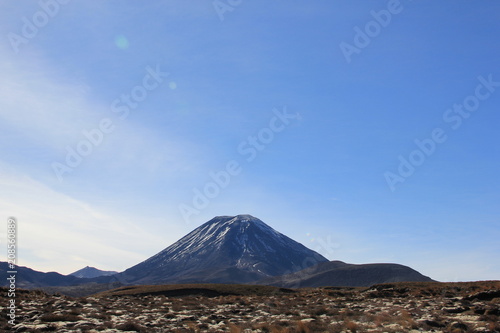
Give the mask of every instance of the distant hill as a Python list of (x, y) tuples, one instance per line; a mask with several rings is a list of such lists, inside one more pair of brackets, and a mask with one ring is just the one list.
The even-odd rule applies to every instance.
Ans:
[[(56, 272), (40, 272), (24, 266), (17, 266), (15, 270), (17, 271), (16, 278), (16, 287), (29, 289), (49, 287), (58, 287), (77, 286), (85, 284), (102, 284), (109, 285), (116, 288), (117, 282), (110, 276), (102, 276), (94, 278), (80, 278), (70, 275), (63, 275)], [(7, 271), (12, 271), (10, 270), (7, 262), (0, 262), (0, 276), (7, 276)], [(0, 286), (7, 286), (8, 281), (4, 279), (0, 281)]]
[[(16, 287), (29, 289), (47, 286), (66, 286), (78, 284), (82, 282), (78, 277), (62, 275), (56, 272), (51, 272), (45, 273), (33, 270), (29, 268), (21, 266), (17, 266), (15, 270), (17, 271), (16, 278), (17, 278)], [(0, 272), (1, 276), (7, 276), (7, 271), (12, 271), (10, 270), (7, 262), (0, 262)], [(5, 279), (1, 279), (0, 285), (6, 286), (8, 281)]]
[(365, 287), (383, 283), (404, 282), (432, 282), (432, 279), (419, 273), (415, 270), (409, 267), (397, 264), (389, 264), (385, 263), (379, 264), (348, 264), (341, 261), (330, 261), (319, 264), (297, 272), (281, 276), (264, 279), (257, 283), (262, 284), (290, 288), (334, 286), (351, 287)]
[(88, 266), (85, 267), (77, 271), (70, 274), (68, 275), (74, 276), (80, 278), (93, 278), (103, 276), (109, 276), (119, 273), (115, 271), (106, 271), (100, 270), (96, 268)]

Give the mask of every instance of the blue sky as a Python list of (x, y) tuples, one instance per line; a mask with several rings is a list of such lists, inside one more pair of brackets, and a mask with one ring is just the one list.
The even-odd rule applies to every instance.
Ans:
[[(499, 68), (500, 3), (489, 1), (290, 1), (286, 3), (263, 1), (156, 1), (140, 2), (127, 1), (87, 2), (46, 0), (26, 2), (0, 1), (0, 188), (0, 212), (4, 220), (15, 215), (19, 224), (19, 263), (43, 271), (54, 270), (66, 274), (88, 265), (108, 270), (123, 270), (157, 253), (200, 224), (218, 215), (252, 214), (283, 233), (330, 258), (353, 263), (396, 262), (412, 267), (441, 282), (500, 278), (499, 138), (500, 73)], [(70, 150), (86, 156), (73, 157), (73, 167), (65, 161)], [(217, 185), (211, 174), (221, 177)]]

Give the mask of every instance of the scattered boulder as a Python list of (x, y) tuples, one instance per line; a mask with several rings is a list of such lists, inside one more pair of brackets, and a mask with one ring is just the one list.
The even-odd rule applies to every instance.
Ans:
[(494, 299), (495, 298), (500, 298), (500, 290), (490, 290), (488, 291), (480, 292), (469, 296), (464, 299), (469, 300), (477, 300), (475, 299), (482, 301), (490, 301)]
[(436, 320), (425, 320), (424, 323), (429, 326), (432, 327), (441, 328), (446, 326), (442, 323)]
[(453, 329), (467, 330), (468, 328), (469, 327), (465, 324), (460, 322), (454, 322), (450, 324), (450, 328)]

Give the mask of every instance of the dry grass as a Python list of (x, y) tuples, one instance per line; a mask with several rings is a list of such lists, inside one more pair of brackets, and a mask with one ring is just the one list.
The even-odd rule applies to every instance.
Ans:
[[(74, 298), (58, 295), (52, 296), (36, 291), (19, 291), (17, 302), (20, 323), (15, 329), (21, 331), (35, 332), (52, 331), (69, 332), (73, 331), (88, 332), (93, 330), (100, 331), (108, 329), (141, 332), (207, 332), (260, 333), (367, 332), (408, 332), (412, 330), (452, 332), (500, 332), (500, 293), (500, 281), (468, 283), (399, 283), (379, 285), (368, 288), (326, 288), (302, 289), (291, 292), (272, 287), (217, 285), (145, 286), (121, 288), (117, 290), (83, 298)], [(0, 331), (11, 331), (4, 315), (0, 320)], [(0, 290), (0, 301), (6, 304), (5, 290)]]

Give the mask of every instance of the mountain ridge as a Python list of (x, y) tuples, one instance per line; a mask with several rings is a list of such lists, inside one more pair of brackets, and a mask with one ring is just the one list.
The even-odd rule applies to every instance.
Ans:
[[(330, 261), (321, 255), (277, 231), (259, 219), (247, 214), (232, 216), (217, 216), (198, 227), (158, 253), (120, 273), (89, 278), (64, 275), (53, 272), (46, 273), (35, 271), (26, 267), (19, 267), (19, 288), (34, 288), (43, 287), (47, 290), (76, 295), (106, 290), (117, 286), (136, 285), (193, 284), (215, 283), (224, 284), (262, 284), (290, 288), (338, 286), (370, 286), (374, 284), (403, 281), (434, 281), (409, 267), (398, 264), (350, 264), (340, 261)], [(88, 266), (72, 274), (84, 271), (90, 274), (106, 272)], [(0, 263), (0, 271), (6, 271), (7, 263)], [(7, 285), (5, 280), (0, 285)]]

